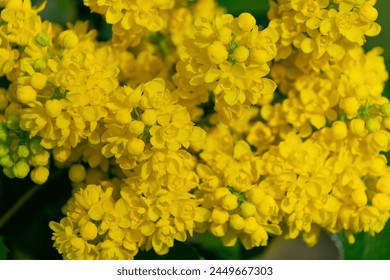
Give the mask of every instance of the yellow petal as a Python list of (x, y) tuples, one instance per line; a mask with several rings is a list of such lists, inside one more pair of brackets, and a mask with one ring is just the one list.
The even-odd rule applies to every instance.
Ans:
[(118, 22), (119, 22), (122, 17), (122, 10), (118, 7), (114, 6), (110, 6), (108, 10), (107, 9), (106, 18), (107, 23), (114, 24)]

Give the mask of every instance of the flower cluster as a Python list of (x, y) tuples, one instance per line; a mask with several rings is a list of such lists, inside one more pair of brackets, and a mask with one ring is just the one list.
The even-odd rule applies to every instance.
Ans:
[[(386, 108), (390, 107), (388, 98), (382, 96), (384, 85), (388, 78), (380, 48), (365, 52), (362, 47), (366, 36), (376, 36), (381, 28), (375, 21), (378, 13), (373, 6), (376, 1), (334, 1), (288, 0), (286, 1), (270, 1), (271, 8), (269, 12), (270, 25), (279, 31), (278, 54), (271, 71), (271, 75), (279, 86), (282, 101), (263, 108), (262, 117), (267, 121), (262, 129), (263, 138), (268, 135), (269, 143), (278, 137), (284, 140), (278, 144), (275, 150), (271, 147), (263, 155), (267, 176), (264, 181), (288, 181), (288, 187), (283, 187), (279, 190), (285, 194), (280, 203), (284, 219), (289, 231), (287, 237), (294, 238), (300, 234), (311, 245), (317, 241), (319, 228), (332, 232), (345, 231), (350, 241), (353, 241), (353, 233), (363, 231), (373, 234), (381, 230), (388, 218), (389, 196), (380, 185), (388, 172), (386, 154), (389, 150), (389, 134)], [(251, 131), (247, 138), (258, 146), (262, 144)], [(271, 133), (265, 134), (267, 130), (276, 132), (275, 138), (270, 137)]]
[(39, 13), (45, 6), (32, 7), (30, 0), (0, 0), (0, 74), (8, 83), (0, 92), (0, 164), (6, 177), (22, 179), (29, 175), (35, 184), (44, 184), (53, 172), (66, 168), (73, 188), (61, 221), (50, 221), (55, 247), (64, 259), (133, 259), (140, 250), (153, 250), (158, 254), (166, 254), (176, 242), (184, 242), (206, 231), (221, 239), (225, 246), (234, 246), (238, 241), (247, 249), (265, 245), (276, 234), (290, 239), (303, 238), (308, 245), (315, 245), (322, 230), (331, 233), (344, 232), (352, 243), (357, 232), (379, 233), (390, 216), (390, 170), (386, 158), (390, 149), (390, 102), (382, 93), (388, 77), (380, 47), (367, 52), (362, 49), (366, 36), (376, 36), (381, 28), (375, 21), (377, 14), (372, 0), (270, 0), (269, 26), (260, 28), (251, 14), (243, 13), (236, 17), (227, 13), (212, 0), (82, 1), (93, 12), (101, 14), (112, 28), (112, 39), (99, 43), (96, 30), (89, 30), (87, 22), (77, 22), (65, 28), (41, 19)]
[(278, 43), (278, 59), (283, 59), (291, 55), (294, 49), (298, 49), (300, 59), (310, 63), (310, 68), (319, 69), (327, 66), (330, 61), (337, 61), (343, 58), (345, 51), (353, 45), (363, 46), (366, 36), (375, 36), (379, 34), (381, 27), (374, 21), (377, 19), (378, 13), (374, 6), (376, 1), (366, 0), (286, 0), (276, 1), (270, 0), (270, 9), (268, 15), (271, 20), (269, 25), (279, 30), (281, 40)]
[(220, 122), (227, 124), (243, 116), (243, 111), (251, 105), (257, 104), (263, 95), (272, 95), (276, 87), (273, 81), (265, 77), (271, 71), (268, 64), (276, 55), (276, 42), (279, 36), (274, 29), (270, 28), (259, 30), (254, 17), (248, 13), (242, 13), (237, 19), (227, 13), (217, 17), (211, 21), (201, 17), (196, 18), (194, 22), (194, 34), (183, 42), (183, 47), (179, 52), (180, 60), (177, 64), (177, 73), (175, 77), (178, 87), (177, 91), (181, 99), (185, 99), (192, 107), (209, 101), (209, 92), (212, 92), (211, 101), (214, 105)]

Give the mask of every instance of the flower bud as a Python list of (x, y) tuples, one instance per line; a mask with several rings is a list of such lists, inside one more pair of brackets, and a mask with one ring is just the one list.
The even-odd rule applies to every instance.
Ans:
[(43, 152), (38, 153), (31, 157), (30, 158), (31, 163), (30, 164), (35, 167), (40, 166), (44, 166), (48, 165), (50, 156), (49, 152), (45, 150), (41, 151)]
[(87, 223), (82, 226), (81, 226), (80, 230), (80, 234), (83, 239), (88, 240), (92, 240), (96, 238), (97, 237), (97, 233), (98, 231), (96, 225), (90, 221), (87, 222)]
[(132, 119), (130, 113), (127, 109), (123, 109), (118, 111), (117, 111), (115, 115), (115, 120), (120, 124), (128, 124)]
[(35, 60), (35, 61), (33, 66), (35, 71), (41, 71), (46, 67), (47, 63), (47, 61), (43, 59), (39, 59)]
[(17, 149), (17, 155), (21, 158), (27, 158), (29, 155), (30, 151), (28, 147), (24, 145), (20, 145)]
[(253, 28), (256, 24), (256, 19), (249, 13), (243, 13), (239, 15), (238, 20), (238, 24), (240, 28), (244, 31), (249, 31), (253, 29)]
[(212, 218), (215, 223), (219, 224), (223, 224), (227, 222), (229, 218), (229, 213), (226, 211), (221, 209), (215, 208), (212, 212)]
[(208, 46), (207, 51), (208, 56), (211, 62), (211, 63), (218, 64), (219, 64), (227, 60), (228, 56), (228, 52), (225, 46), (219, 41), (215, 41), (210, 45)]
[(30, 166), (23, 160), (19, 160), (13, 167), (13, 171), (16, 178), (22, 179), (26, 177), (30, 170)]
[(340, 106), (341, 108), (346, 114), (348, 118), (352, 118), (355, 117), (361, 105), (358, 100), (354, 97), (347, 97), (340, 102)]
[(139, 121), (132, 121), (129, 125), (129, 132), (133, 134), (138, 136), (144, 132), (145, 124), (143, 122)]
[(15, 163), (14, 162), (9, 154), (7, 154), (5, 155), (0, 158), (0, 166), (2, 166), (6, 168), (14, 166)]
[(259, 226), (259, 225), (254, 217), (250, 217), (245, 220), (245, 225), (243, 231), (248, 234), (250, 234), (255, 233)]
[(44, 149), (43, 148), (40, 144), (40, 140), (36, 138), (34, 138), (30, 140), (29, 145), (30, 152), (34, 155), (38, 154), (42, 152), (43, 152)]
[(246, 218), (252, 216), (256, 214), (256, 209), (255, 205), (249, 202), (243, 202), (240, 207), (241, 208), (241, 212), (242, 216)]
[(379, 130), (381, 126), (380, 121), (376, 118), (369, 118), (366, 122), (366, 127), (370, 132), (374, 132)]
[(367, 203), (367, 196), (364, 190), (360, 189), (353, 191), (351, 195), (352, 201), (359, 207), (364, 207)]
[(238, 47), (234, 49), (233, 54), (233, 58), (238, 62), (242, 62), (246, 61), (249, 55), (249, 50), (244, 46), (238, 46)]
[(335, 121), (332, 126), (332, 131), (333, 137), (337, 140), (342, 140), (347, 137), (348, 133), (347, 127), (345, 123), (342, 121)]
[(86, 171), (84, 166), (80, 164), (73, 164), (70, 168), (68, 174), (70, 180), (74, 183), (79, 183), (83, 181), (86, 177)]
[(141, 118), (143, 123), (147, 126), (151, 126), (155, 124), (157, 119), (157, 114), (155, 110), (151, 109), (148, 109), (144, 111)]
[(145, 144), (141, 139), (135, 138), (131, 138), (133, 139), (130, 139), (127, 145), (127, 149), (129, 154), (135, 156), (141, 155), (144, 150), (145, 146)]
[(50, 42), (50, 38), (49, 34), (48, 34), (44, 32), (41, 32), (37, 34), (35, 38), (35, 42), (41, 46), (44, 47), (48, 46)]
[(46, 85), (47, 81), (47, 76), (41, 73), (37, 72), (38, 73), (34, 73), (31, 77), (31, 81), (30, 82), (32, 87), (38, 90), (39, 90), (43, 89)]
[(30, 86), (22, 86), (18, 88), (16, 92), (16, 99), (20, 102), (24, 104), (27, 104), (36, 101), (37, 95), (37, 93), (35, 89), (34, 89)]
[(4, 167), (3, 170), (4, 175), (9, 178), (11, 179), (15, 178), (15, 173), (14, 175), (13, 168), (11, 167)]
[(199, 223), (206, 222), (208, 221), (211, 215), (210, 211), (206, 208), (202, 207), (197, 207), (195, 210), (194, 221)]
[(352, 134), (359, 136), (363, 136), (366, 133), (365, 124), (364, 120), (360, 119), (352, 119), (350, 123), (350, 127)]
[(52, 99), (45, 102), (45, 110), (47, 113), (51, 118), (55, 118), (59, 116), (61, 114), (63, 106), (62, 105), (61, 101), (56, 99)]
[(2, 157), (6, 155), (10, 152), (8, 148), (5, 144), (0, 144), (0, 157)]
[(32, 181), (35, 183), (40, 185), (45, 183), (47, 180), (49, 176), (49, 169), (43, 166), (40, 166), (33, 169), (30, 175)]
[(382, 107), (380, 108), (381, 112), (385, 117), (389, 117), (390, 115), (390, 103), (386, 103), (380, 106)]
[(60, 162), (64, 162), (69, 158), (71, 154), (71, 150), (67, 149), (63, 147), (55, 147), (53, 150), (53, 156), (56, 161)]
[(237, 196), (233, 194), (227, 194), (222, 200), (222, 207), (226, 210), (235, 210), (233, 209), (237, 208), (238, 204), (237, 200)]
[(238, 230), (242, 230), (245, 226), (245, 221), (241, 216), (237, 214), (234, 214), (230, 216), (229, 224), (233, 229)]
[(71, 30), (67, 30), (63, 32), (59, 35), (60, 44), (61, 43), (65, 48), (70, 49), (76, 47), (79, 41), (79, 40), (76, 34)]
[(0, 124), (0, 141), (2, 142), (6, 142), (6, 141), (8, 137), (8, 131), (9, 131), (7, 126), (4, 124)]
[(372, 201), (373, 206), (379, 209), (379, 210), (388, 212), (390, 209), (390, 199), (389, 195), (382, 193), (378, 193), (373, 196)]

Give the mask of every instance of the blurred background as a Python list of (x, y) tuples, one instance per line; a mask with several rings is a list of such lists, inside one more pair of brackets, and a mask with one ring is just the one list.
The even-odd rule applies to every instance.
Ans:
[[(53, 246), (51, 239), (52, 233), (48, 226), (49, 221), (53, 220), (58, 221), (63, 217), (61, 209), (70, 196), (71, 188), (66, 169), (56, 175), (52, 182), (36, 189), (32, 189), (33, 183), (29, 180), (11, 180), (7, 178), (0, 172), (0, 259), (62, 259)], [(239, 244), (230, 248), (223, 247), (220, 240), (208, 234), (196, 236), (184, 244), (176, 242), (175, 246), (167, 256), (158, 256), (151, 252), (141, 252), (137, 255), (137, 259), (197, 259), (201, 258), (212, 259), (390, 259), (390, 226), (389, 222), (384, 231), (374, 237), (363, 233), (357, 235), (355, 244), (351, 245), (347, 244), (343, 234), (330, 236), (324, 233), (319, 243), (313, 248), (307, 247), (302, 240), (291, 240), (287, 241), (280, 238), (273, 238), (267, 248), (258, 248), (246, 251)], [(110, 28), (98, 14), (89, 14), (89, 9), (82, 4), (82, 0), (48, 0), (46, 9), (41, 13), (41, 17), (65, 26), (67, 22), (73, 22), (78, 19), (91, 21), (91, 27), (99, 30), (99, 40), (107, 40), (110, 36)], [(377, 37), (368, 39), (365, 46), (367, 50), (377, 46), (384, 48), (384, 55), (386, 59), (387, 69), (390, 69), (390, 20), (385, 11), (390, 11), (390, 1), (380, 0), (376, 6), (379, 12), (378, 22), (382, 27), (382, 33)], [(243, 12), (251, 12), (257, 19), (259, 25), (267, 26), (266, 13), (268, 9), (268, 0), (219, 0), (220, 4), (226, 7), (229, 13), (237, 15)], [(39, 5), (43, 0), (32, 0), (34, 5)], [(385, 91), (390, 92), (388, 83)]]

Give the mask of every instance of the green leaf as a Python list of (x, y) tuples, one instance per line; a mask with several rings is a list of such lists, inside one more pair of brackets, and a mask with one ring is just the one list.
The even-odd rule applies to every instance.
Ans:
[[(46, 5), (44, 10), (40, 13), (41, 19), (49, 20), (65, 27), (67, 22), (75, 22), (77, 14), (77, 1), (61, 0), (57, 0), (55, 1), (48, 1)], [(35, 7), (39, 5), (44, 1), (40, 0), (33, 0), (32, 3)]]
[(3, 239), (2, 235), (1, 237), (0, 235), (0, 260), (5, 260), (7, 259), (8, 249), (5, 245)]
[(237, 15), (243, 12), (249, 12), (254, 15), (265, 15), (267, 12), (269, 7), (268, 0), (257, 1), (251, 0), (231, 1), (233, 0), (218, 0), (219, 4), (227, 8), (228, 12)]
[[(389, 99), (390, 99), (390, 79), (385, 83), (385, 87), (382, 95)], [(387, 71), (390, 71), (390, 58), (385, 57), (385, 63)]]
[(356, 240), (354, 244), (349, 244), (344, 234), (340, 232), (339, 236), (344, 248), (344, 259), (353, 260), (365, 259), (366, 260), (390, 260), (390, 222), (387, 222), (385, 228), (379, 233), (374, 236), (372, 236), (367, 233), (360, 233), (354, 236)]
[(196, 247), (198, 252), (203, 258), (208, 259), (231, 260), (237, 260), (241, 258), (241, 250), (242, 246), (238, 241), (235, 246), (229, 247), (225, 247), (222, 242), (220, 238), (213, 236), (210, 232), (206, 232), (195, 236), (192, 244)]
[(238, 1), (226, 0), (218, 0), (218, 3), (222, 6), (226, 8), (227, 12), (235, 16), (239, 16), (242, 12), (247, 12), (253, 15), (256, 19), (257, 25), (261, 27), (265, 27), (268, 26), (268, 20), (266, 15), (269, 9), (269, 5), (268, 0), (254, 1), (256, 0), (242, 0)]

